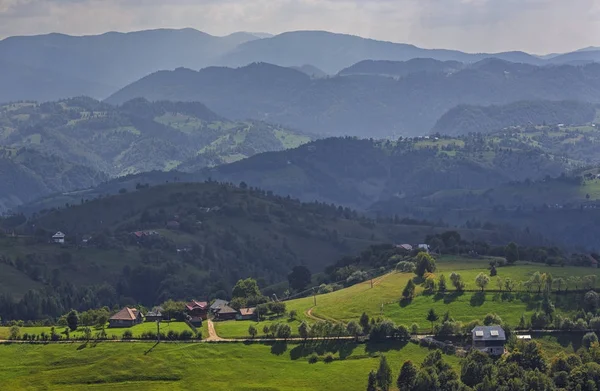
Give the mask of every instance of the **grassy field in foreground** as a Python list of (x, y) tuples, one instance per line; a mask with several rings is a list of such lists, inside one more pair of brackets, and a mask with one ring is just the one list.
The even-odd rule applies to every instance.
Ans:
[[(156, 390), (188, 390), (193, 389), (216, 390), (270, 390), (277, 391), (328, 390), (332, 391), (365, 390), (368, 372), (377, 368), (378, 360), (375, 356), (381, 351), (386, 355), (396, 378), (403, 362), (408, 359), (419, 364), (429, 351), (414, 344), (375, 346), (348, 344), (332, 347), (336, 360), (328, 364), (321, 361), (315, 364), (309, 364), (306, 357), (314, 351), (301, 345), (217, 344), (161, 344), (146, 354), (152, 347), (152, 343), (116, 343), (104, 342), (93, 347), (76, 344), (60, 345), (0, 345), (0, 382), (2, 389), (13, 390), (31, 389), (36, 390), (129, 390), (133, 389)], [(445, 360), (458, 370), (458, 357), (444, 356)]]

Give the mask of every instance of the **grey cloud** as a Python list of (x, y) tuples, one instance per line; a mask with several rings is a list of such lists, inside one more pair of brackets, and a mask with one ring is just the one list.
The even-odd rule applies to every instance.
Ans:
[(291, 30), (314, 29), (334, 31), (399, 42), (407, 42), (426, 47), (444, 47), (472, 51), (526, 50), (536, 52), (564, 51), (586, 46), (600, 44), (600, 2), (596, 0), (326, 0), (59, 0), (0, 0), (0, 36), (44, 33), (55, 31), (73, 34), (93, 34), (111, 30), (126, 31), (163, 27), (192, 27), (214, 34), (223, 35), (236, 31), (263, 31), (275, 33)]

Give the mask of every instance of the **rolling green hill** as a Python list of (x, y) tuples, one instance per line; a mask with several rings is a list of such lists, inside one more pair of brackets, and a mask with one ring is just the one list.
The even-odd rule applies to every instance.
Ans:
[(553, 101), (522, 101), (500, 106), (480, 106), (462, 105), (450, 110), (439, 119), (432, 130), (432, 134), (457, 135), (472, 133), (488, 133), (515, 126), (530, 126), (550, 124), (565, 124), (580, 125), (594, 123), (600, 106), (587, 103), (568, 101), (557, 102)]
[[(66, 208), (41, 212), (26, 222), (17, 217), (4, 221), (5, 230), (25, 236), (0, 238), (2, 253), (0, 265), (6, 270), (0, 275), (0, 292), (29, 302), (45, 295), (53, 296), (58, 304), (52, 307), (1, 307), (7, 303), (0, 294), (0, 308), (16, 308), (19, 317), (30, 319), (54, 313), (62, 313), (71, 306), (83, 307), (142, 302), (148, 306), (169, 298), (206, 298), (210, 295), (225, 296), (238, 279), (252, 276), (259, 279), (262, 287), (283, 281), (293, 266), (303, 264), (316, 273), (341, 256), (358, 252), (371, 244), (386, 242), (420, 242), (428, 235), (444, 232), (446, 228), (429, 225), (384, 223), (378, 224), (348, 209), (317, 203), (305, 204), (270, 193), (211, 183), (179, 183), (145, 188), (119, 195), (101, 198)], [(510, 233), (482, 230), (460, 231), (465, 238), (505, 243), (513, 239)], [(63, 246), (48, 242), (56, 230), (67, 234), (67, 244)], [(132, 232), (146, 232), (150, 235), (135, 236)], [(37, 294), (26, 294), (31, 289), (39, 290)]]
[[(90, 171), (97, 171), (113, 177), (153, 170), (168, 171), (177, 168), (183, 171), (194, 171), (205, 167), (236, 161), (257, 153), (295, 147), (311, 140), (309, 136), (277, 126), (255, 121), (232, 122), (217, 115), (201, 104), (195, 103), (150, 102), (140, 99), (127, 102), (118, 108), (87, 98), (78, 98), (50, 103), (16, 103), (0, 106), (0, 144), (18, 148), (25, 147), (53, 156), (72, 165), (88, 167)], [(16, 186), (29, 192), (26, 202), (55, 192), (77, 190), (95, 185), (100, 181), (81, 182), (77, 177), (63, 176), (64, 186), (38, 187), (18, 182)], [(31, 160), (30, 169), (41, 171), (42, 167), (31, 167), (35, 160)], [(9, 197), (4, 187), (0, 196)], [(15, 199), (12, 205), (17, 205), (23, 202)], [(59, 175), (66, 171), (54, 169)]]

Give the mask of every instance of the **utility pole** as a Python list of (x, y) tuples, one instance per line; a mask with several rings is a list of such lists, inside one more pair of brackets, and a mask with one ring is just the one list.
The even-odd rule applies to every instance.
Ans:
[(371, 288), (373, 288), (373, 279), (370, 280)]
[(314, 302), (314, 306), (316, 306), (317, 305), (316, 292), (315, 288), (313, 288), (313, 294)]
[(157, 325), (157, 343), (160, 343), (160, 320), (158, 320), (156, 321)]

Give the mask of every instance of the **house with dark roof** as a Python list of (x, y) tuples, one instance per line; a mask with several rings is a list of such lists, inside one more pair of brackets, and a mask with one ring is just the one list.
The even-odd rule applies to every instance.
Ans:
[(109, 318), (109, 328), (126, 327), (130, 327), (143, 322), (143, 314), (138, 310), (134, 308), (125, 307), (121, 310)]
[(195, 326), (202, 326), (202, 321), (207, 319), (207, 315), (208, 313), (209, 307), (207, 302), (200, 302), (194, 300), (186, 304), (185, 310), (188, 316), (188, 319), (191, 324)]
[(504, 354), (505, 350), (504, 346), (506, 343), (506, 336), (504, 330), (499, 326), (477, 326), (472, 331), (473, 348), (485, 353), (498, 356)]
[(210, 310), (213, 314), (217, 312), (224, 306), (228, 306), (229, 304), (229, 302), (225, 300), (219, 299), (217, 299), (211, 304), (210, 309)]
[(257, 308), (254, 307), (250, 308), (241, 308), (238, 315), (236, 316), (236, 320), (255, 320), (256, 318), (256, 309)]
[(149, 322), (154, 321), (160, 321), (164, 320), (162, 307), (154, 307), (151, 311), (147, 313), (145, 317), (145, 321)]
[(60, 231), (58, 231), (52, 236), (52, 240), (54, 243), (63, 244), (65, 243), (65, 239), (66, 235)]
[(235, 320), (239, 312), (236, 310), (232, 308), (227, 305), (223, 305), (215, 315), (215, 319), (218, 320)]

